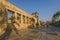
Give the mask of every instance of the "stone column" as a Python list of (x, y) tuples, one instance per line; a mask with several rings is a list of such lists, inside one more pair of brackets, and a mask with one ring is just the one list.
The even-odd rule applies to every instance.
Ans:
[(27, 24), (27, 17), (25, 15), (25, 24)]
[(25, 16), (23, 16), (23, 22), (25, 25)]
[(28, 17), (28, 24), (30, 24), (30, 19)]
[(23, 15), (21, 15), (21, 23), (23, 23)]
[(21, 13), (19, 17), (19, 21), (21, 24)]
[(18, 20), (17, 19), (17, 13), (15, 12), (13, 12), (12, 16), (14, 21)]
[(28, 23), (28, 16), (27, 18), (27, 25)]
[(29, 21), (31, 25), (31, 18), (29, 18), (30, 21)]

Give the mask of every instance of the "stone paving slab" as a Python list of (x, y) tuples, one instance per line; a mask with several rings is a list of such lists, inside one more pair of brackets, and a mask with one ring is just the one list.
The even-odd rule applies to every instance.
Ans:
[[(44, 32), (40, 30), (36, 29), (30, 29), (26, 30), (17, 32), (20, 34), (16, 34), (16, 33), (13, 29), (12, 31), (8, 37), (9, 38), (5, 40), (60, 40), (60, 37), (59, 36), (60, 34), (57, 35), (46, 34), (48, 33), (46, 32)], [(6, 35), (6, 37), (7, 37), (7, 36)]]

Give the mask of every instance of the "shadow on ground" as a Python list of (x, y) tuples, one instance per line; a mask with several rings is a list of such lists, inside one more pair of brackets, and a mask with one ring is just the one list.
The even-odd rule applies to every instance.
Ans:
[(8, 26), (4, 34), (0, 36), (0, 40), (7, 40), (9, 37), (12, 31), (11, 27), (9, 26)]
[[(23, 31), (19, 31), (17, 34), (16, 30), (17, 31), (16, 29), (12, 29), (11, 25), (9, 24), (7, 28), (5, 33), (0, 37), (0, 40), (40, 40), (40, 29), (36, 28), (28, 28), (28, 29)], [(10, 25), (10, 26), (9, 27), (9, 25)], [(19, 33), (19, 34), (18, 35), (18, 33)]]

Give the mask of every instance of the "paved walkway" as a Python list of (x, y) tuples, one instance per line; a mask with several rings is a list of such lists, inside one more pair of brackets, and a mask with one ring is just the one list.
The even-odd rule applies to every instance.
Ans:
[(16, 30), (8, 30), (1, 38), (0, 36), (0, 40), (60, 40), (60, 35), (59, 37), (60, 33), (59, 32), (55, 32), (54, 30), (54, 32), (42, 31), (42, 29), (26, 29), (28, 30), (20, 31), (19, 30), (18, 34), (14, 31)]

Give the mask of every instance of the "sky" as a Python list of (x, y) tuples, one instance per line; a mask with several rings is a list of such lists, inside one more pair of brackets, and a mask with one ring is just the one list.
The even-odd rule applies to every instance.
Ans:
[(34, 12), (38, 12), (39, 14), (39, 19), (43, 21), (47, 21), (50, 20), (48, 21), (52, 20), (53, 13), (54, 15), (59, 9), (60, 11), (60, 0), (7, 0), (12, 3), (18, 7), (22, 9), (30, 14), (32, 14)]

